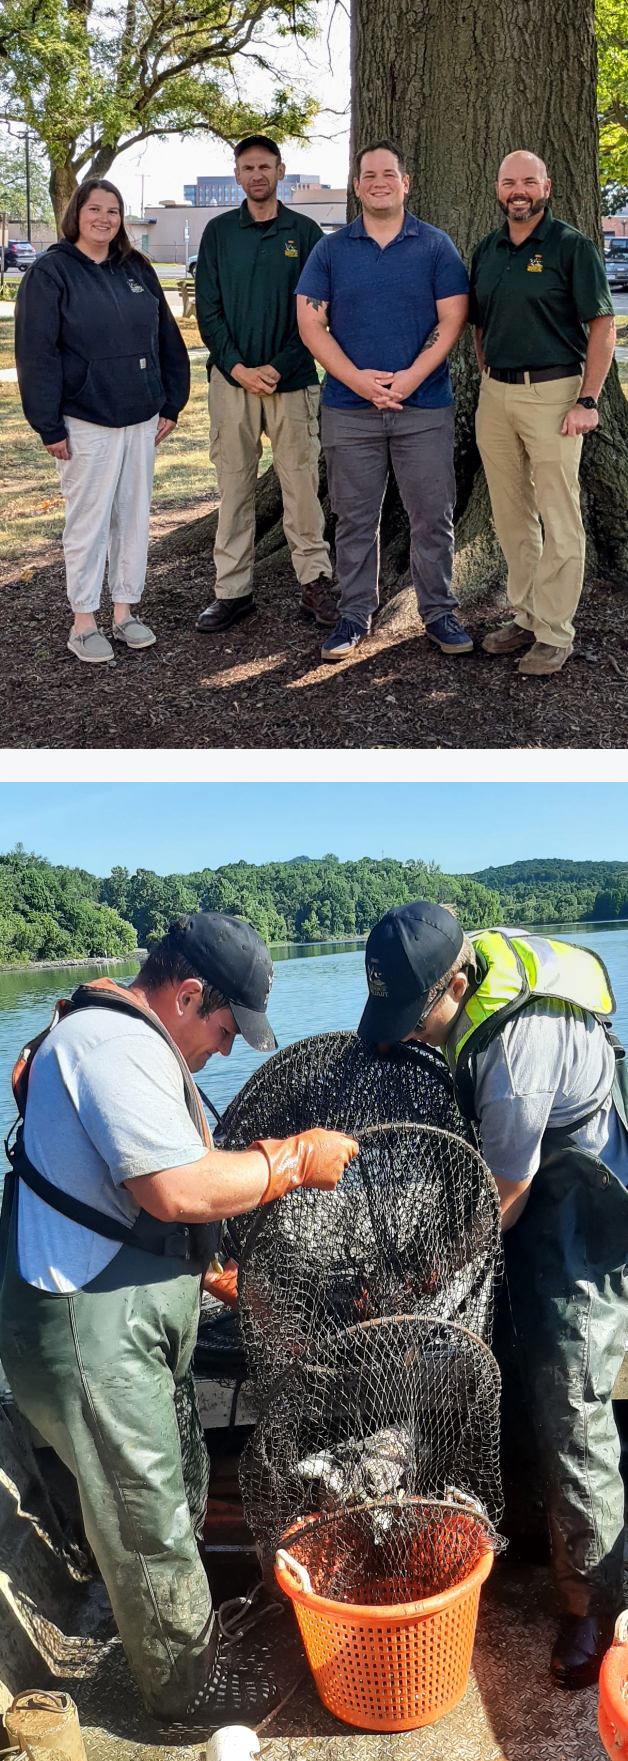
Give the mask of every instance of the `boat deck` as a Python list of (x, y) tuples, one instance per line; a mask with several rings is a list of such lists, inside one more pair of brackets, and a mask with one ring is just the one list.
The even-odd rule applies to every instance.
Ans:
[[(297, 1689), (259, 1734), (267, 1761), (451, 1761), (594, 1761), (603, 1754), (597, 1731), (597, 1688), (569, 1695), (553, 1686), (547, 1666), (556, 1622), (550, 1572), (540, 1565), (518, 1565), (506, 1557), (501, 1557), (482, 1592), (472, 1673), (464, 1699), (455, 1711), (427, 1729), (396, 1735), (359, 1732), (331, 1717), (318, 1699), (290, 1605), (261, 1622), (243, 1643), (253, 1647), (284, 1696)], [(0, 1406), (0, 1712), (20, 1688), (56, 1686), (70, 1692), (78, 1707), (89, 1761), (198, 1761), (203, 1743), (202, 1733), (193, 1741), (157, 1727), (144, 1713), (122, 1651), (102, 1581), (72, 1571), (55, 1500), (53, 1452), (34, 1449), (14, 1406)]]
[[(542, 1567), (513, 1568), (501, 1560), (483, 1591), (472, 1672), (464, 1699), (455, 1711), (426, 1729), (394, 1735), (355, 1731), (336, 1720), (320, 1703), (303, 1652), (292, 1610), (268, 1623), (268, 1635), (257, 1643), (285, 1694), (298, 1679), (296, 1694), (259, 1737), (266, 1761), (452, 1761), (581, 1761), (593, 1761), (603, 1754), (597, 1730), (597, 1688), (568, 1694), (554, 1687), (547, 1671), (554, 1627), (550, 1573)], [(63, 1684), (79, 1704), (88, 1761), (188, 1761), (199, 1756), (203, 1740), (177, 1744), (161, 1740), (143, 1713), (116, 1639), (89, 1682), (64, 1673)]]

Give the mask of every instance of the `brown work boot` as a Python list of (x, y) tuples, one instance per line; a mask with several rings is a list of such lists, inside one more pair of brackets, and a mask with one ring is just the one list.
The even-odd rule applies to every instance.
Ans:
[(333, 595), (331, 578), (321, 572), (316, 579), (302, 586), (300, 603), (302, 608), (313, 616), (318, 624), (327, 627), (334, 627), (338, 621), (338, 611), (337, 600)]
[(507, 654), (535, 643), (534, 633), (525, 629), (516, 622), (511, 620), (489, 634), (483, 639), (482, 648), (489, 653), (499, 655)]
[(563, 667), (566, 661), (573, 653), (573, 643), (564, 648), (536, 641), (529, 654), (523, 656), (517, 670), (522, 674), (545, 675), (555, 673)]

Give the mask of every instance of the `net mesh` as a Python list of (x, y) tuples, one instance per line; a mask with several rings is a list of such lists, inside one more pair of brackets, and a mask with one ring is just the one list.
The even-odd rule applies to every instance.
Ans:
[[(418, 1496), (472, 1506), (494, 1528), (502, 1513), (499, 1467), (499, 1373), (490, 1349), (464, 1327), (415, 1314), (362, 1323), (318, 1340), (315, 1356), (288, 1369), (269, 1395), (241, 1459), (240, 1480), (246, 1517), (264, 1554), (271, 1556), (297, 1517), (359, 1505), (371, 1511), (370, 1520), (388, 1536), (395, 1521), (403, 1540), (406, 1502)], [(381, 1514), (378, 1500), (389, 1500)]]
[(459, 1112), (448, 1067), (441, 1053), (415, 1043), (395, 1046), (383, 1057), (350, 1032), (334, 1032), (299, 1040), (266, 1060), (229, 1104), (214, 1135), (215, 1141), (230, 1149), (241, 1149), (258, 1137), (285, 1137), (317, 1126), (359, 1134), (361, 1129), (396, 1120), (433, 1125), (453, 1132), (475, 1145), (475, 1134)]
[(384, 1499), (365, 1507), (347, 1509), (305, 1520), (285, 1538), (285, 1548), (307, 1569), (314, 1592), (333, 1601), (376, 1607), (401, 1605), (441, 1593), (464, 1580), (496, 1541), (490, 1524), (479, 1514), (449, 1502), (411, 1500), (400, 1510)]
[(341, 1601), (393, 1604), (432, 1594), (464, 1578), (488, 1548), (500, 1546), (499, 1374), (490, 1350), (495, 1285), (501, 1268), (499, 1201), (473, 1132), (458, 1111), (449, 1070), (440, 1054), (414, 1044), (392, 1048), (383, 1058), (352, 1034), (334, 1033), (303, 1040), (279, 1052), (255, 1073), (224, 1114), (216, 1140), (235, 1150), (260, 1137), (283, 1137), (318, 1126), (355, 1134), (360, 1152), (333, 1193), (300, 1190), (229, 1225), (228, 1249), (239, 1259), (239, 1309), (242, 1340), (260, 1408), (260, 1419), (240, 1461), (244, 1510), (267, 1565), (282, 1542), (305, 1565), (318, 1592)]
[(494, 1185), (479, 1154), (453, 1134), (428, 1126), (395, 1124), (363, 1130), (358, 1153), (332, 1194), (299, 1189), (277, 1203), (259, 1209), (245, 1234), (239, 1273), (239, 1307), (242, 1336), (249, 1367), (262, 1394), (298, 1358), (308, 1358), (320, 1335), (371, 1318), (414, 1312), (459, 1321), (486, 1340), (490, 1340), (496, 1271), (500, 1263), (499, 1207)]

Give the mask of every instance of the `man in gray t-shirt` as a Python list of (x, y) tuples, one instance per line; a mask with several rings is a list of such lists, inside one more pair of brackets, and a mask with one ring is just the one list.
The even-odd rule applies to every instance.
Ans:
[[(624, 1054), (607, 1026), (614, 1004), (609, 978), (597, 954), (524, 931), (486, 931), (469, 940), (450, 909), (424, 901), (393, 908), (372, 931), (365, 950), (369, 998), (358, 1028), (360, 1037), (381, 1045), (410, 1039), (445, 1051), (462, 1111), (479, 1124), (483, 1153), (497, 1184), (505, 1236), (508, 1318), (514, 1331), (513, 1358), (521, 1383), (517, 1401), (508, 1399), (525, 1428), (516, 1471), (520, 1480), (532, 1454), (549, 1523), (555, 1577), (562, 1617), (551, 1666), (556, 1683), (569, 1689), (594, 1682), (622, 1597), (624, 1498), (611, 1395), (628, 1341), (628, 1125)], [(507, 1395), (509, 1364), (501, 1354)]]
[[(232, 1297), (236, 1273), (211, 1270), (212, 1241), (223, 1218), (237, 1216), (303, 1185), (333, 1190), (358, 1145), (338, 1132), (313, 1131), (285, 1141), (263, 1140), (236, 1154), (214, 1150), (192, 1075), (215, 1053), (228, 1056), (238, 1031), (260, 1052), (276, 1045), (265, 1013), (273, 972), (268, 950), (250, 925), (224, 914), (198, 913), (173, 924), (128, 990), (107, 979), (79, 988), (41, 1043), (25, 1051), (14, 1072), (14, 1090), (24, 1122), (18, 1131), (2, 1207), (3, 1274), (0, 1295), (0, 1354), (16, 1404), (76, 1476), (85, 1531), (106, 1585), (127, 1658), (151, 1714), (204, 1733), (227, 1722), (259, 1722), (272, 1706), (273, 1685), (239, 1656), (235, 1692), (218, 1647), (217, 1625), (196, 1540), (206, 1512), (207, 1457), (194, 1396), (191, 1362), (196, 1339), (201, 1287)], [(185, 1478), (178, 1419), (186, 1420), (186, 1471), (193, 1454), (193, 1473)]]

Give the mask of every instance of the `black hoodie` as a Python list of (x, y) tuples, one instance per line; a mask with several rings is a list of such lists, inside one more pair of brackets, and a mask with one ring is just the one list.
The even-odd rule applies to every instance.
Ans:
[(26, 273), (18, 291), (16, 310), (16, 362), (24, 415), (47, 446), (66, 438), (64, 414), (114, 429), (143, 422), (158, 413), (174, 422), (189, 398), (190, 376), (188, 353), (152, 266), (136, 251), (121, 260), (115, 251), (99, 265), (67, 240), (54, 244)]

